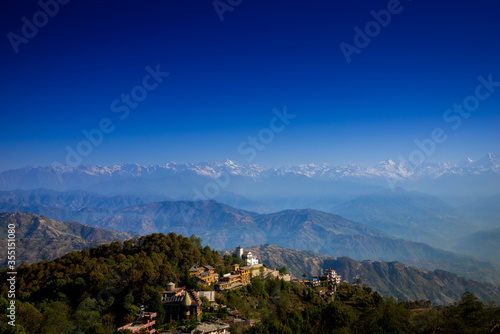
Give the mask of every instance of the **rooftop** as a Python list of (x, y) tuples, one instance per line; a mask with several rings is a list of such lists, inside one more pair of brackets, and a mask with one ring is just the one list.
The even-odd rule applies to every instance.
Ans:
[(200, 323), (197, 327), (192, 333), (199, 334), (209, 333), (214, 332), (218, 330), (228, 329), (230, 327), (229, 324), (223, 323)]
[[(119, 328), (118, 329), (118, 330), (127, 329), (131, 331), (132, 333), (136, 333), (140, 331), (141, 329), (146, 328), (155, 324), (155, 320), (151, 320), (158, 315), (157, 314), (156, 312), (145, 312), (142, 314), (137, 314), (138, 318), (137, 320), (132, 323), (126, 325)], [(150, 320), (149, 322), (147, 321)]]
[(195, 292), (191, 291), (187, 291), (186, 293), (179, 295), (170, 296), (166, 297), (167, 298), (161, 302), (164, 304), (179, 304), (183, 303), (186, 294), (190, 295), (189, 296), (189, 301), (192, 303), (188, 305), (201, 305), (201, 300)]

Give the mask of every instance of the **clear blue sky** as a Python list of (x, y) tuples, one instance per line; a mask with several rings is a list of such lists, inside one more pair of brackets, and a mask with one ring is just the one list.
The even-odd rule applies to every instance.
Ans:
[[(429, 138), (433, 129), (441, 127), (449, 137), (428, 157), (429, 161), (455, 161), (467, 156), (478, 158), (487, 152), (500, 153), (500, 86), (455, 130), (442, 118), (445, 111), (475, 92), (479, 74), (500, 82), (500, 3), (496, 1), (444, 1), (402, 0), (391, 21), (347, 62), (339, 46), (343, 42), (354, 45), (355, 26), (364, 30), (367, 23), (374, 20), (370, 12), (387, 9), (389, 1), (324, 1), (316, 0), (282, 1), (245, 0), (225, 13), (221, 21), (212, 1), (72, 1), (59, 5), (59, 12), (45, 22), (39, 2), (7, 0), (0, 3), (1, 55), (1, 77), (0, 170), (32, 165), (46, 166), (55, 161), (65, 164), (68, 146), (74, 149), (85, 138), (81, 131), (97, 128), (102, 119), (109, 119), (114, 130), (103, 135), (102, 143), (92, 146), (92, 152), (80, 160), (85, 164), (192, 162), (230, 159), (247, 164), (251, 154), (239, 154), (238, 145), (270, 125), (274, 108), (296, 115), (250, 162), (271, 166), (314, 162), (341, 163), (355, 162), (368, 166), (389, 158), (407, 157), (416, 147), (413, 140)], [(122, 112), (114, 113), (110, 104), (143, 83), (147, 66), (154, 67), (170, 74), (121, 120)], [(22, 37), (23, 17), (32, 23), (34, 15), (41, 22), (36, 35), (17, 45), (17, 54), (11, 42), (13, 33)], [(240, 150), (251, 147), (245, 143)], [(115, 108), (126, 106), (119, 102)]]

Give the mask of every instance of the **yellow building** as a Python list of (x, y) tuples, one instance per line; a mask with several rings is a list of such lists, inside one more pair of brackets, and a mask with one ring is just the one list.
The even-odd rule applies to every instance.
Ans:
[(190, 277), (191, 276), (193, 276), (197, 278), (197, 283), (203, 286), (207, 287), (214, 283), (217, 283), (219, 279), (219, 274), (215, 273), (215, 269), (211, 266), (210, 265), (200, 266), (195, 266), (193, 265), (189, 270)]
[(242, 267), (240, 268), (238, 264), (233, 264), (233, 271), (229, 274), (225, 274), (216, 285), (217, 290), (225, 290), (237, 288), (244, 286), (250, 283), (250, 267)]
[(248, 267), (240, 267), (235, 273), (241, 277), (241, 282), (243, 286), (249, 284), (250, 282), (250, 268)]

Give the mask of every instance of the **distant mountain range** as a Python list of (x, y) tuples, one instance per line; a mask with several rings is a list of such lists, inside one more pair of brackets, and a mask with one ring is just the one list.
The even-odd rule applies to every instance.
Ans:
[[(447, 175), (459, 175), (478, 174), (491, 172), (500, 173), (500, 158), (490, 153), (476, 161), (467, 158), (457, 164), (449, 163), (432, 163), (424, 162), (416, 167), (405, 161), (397, 163), (391, 160), (384, 161), (371, 168), (363, 168), (354, 163), (347, 165), (312, 164), (293, 166), (285, 166), (278, 168), (268, 168), (258, 165), (241, 165), (229, 160), (225, 162), (190, 163), (182, 164), (171, 162), (164, 165), (143, 166), (136, 164), (132, 164), (105, 166), (92, 166), (82, 165), (75, 168), (67, 166), (39, 167), (26, 167), (1, 173), (1, 188), (20, 188), (23, 183), (29, 187), (31, 183), (41, 182), (32, 186), (37, 187), (43, 187), (43, 182), (55, 181), (49, 177), (44, 180), (36, 176), (61, 176), (62, 182), (74, 183), (94, 183), (118, 179), (142, 177), (158, 178), (189, 173), (216, 178), (225, 173), (232, 175), (257, 179), (272, 176), (282, 176), (288, 174), (302, 175), (312, 179), (345, 180), (349, 178), (365, 178), (416, 179), (424, 177), (438, 178)], [(72, 182), (68, 182), (72, 176), (77, 178)]]
[[(220, 179), (218, 190), (242, 196), (252, 200), (268, 196), (299, 194), (302, 190), (307, 196), (315, 186), (317, 196), (347, 194), (357, 194), (369, 188), (401, 186), (430, 193), (448, 194), (487, 195), (497, 194), (500, 187), (500, 158), (489, 154), (476, 161), (465, 159), (458, 164), (446, 163), (423, 163), (415, 167), (408, 162), (403, 161), (396, 163), (390, 159), (370, 168), (363, 168), (355, 164), (345, 165), (313, 164), (275, 168), (268, 168), (258, 165), (241, 165), (229, 160), (223, 163), (215, 162), (182, 164), (171, 162), (164, 165), (144, 166), (133, 164), (105, 166), (80, 166), (75, 168), (67, 166), (37, 167), (28, 167), (7, 171), (0, 173), (0, 190), (28, 189), (45, 188), (60, 190), (82, 189), (107, 194), (142, 193), (146, 192), (150, 195), (168, 196), (178, 199), (193, 199), (193, 188), (198, 188), (202, 193), (207, 183), (214, 179)], [(329, 182), (329, 186), (317, 186), (325, 182)], [(290, 185), (285, 188), (283, 180)], [(275, 182), (282, 186), (275, 188)]]
[(500, 291), (497, 286), (464, 278), (442, 270), (429, 271), (415, 268), (397, 262), (365, 261), (359, 262), (347, 257), (341, 257), (335, 258), (307, 251), (300, 251), (288, 249), (272, 245), (264, 245), (247, 249), (272, 268), (287, 267), (288, 272), (301, 279), (304, 272), (308, 277), (321, 275), (326, 268), (332, 268), (351, 284), (357, 278), (383, 295), (393, 296), (405, 300), (430, 300), (435, 303), (442, 304), (447, 304), (457, 300), (463, 292), (470, 291), (482, 300), (500, 302)]
[[(75, 222), (62, 222), (33, 214), (16, 212), (9, 212), (7, 213), (0, 213), (0, 226), (5, 227), (0, 230), (0, 249), (3, 254), (7, 254), (7, 226), (14, 223), (16, 234), (16, 265), (23, 263), (29, 264), (45, 260), (50, 260), (59, 257), (72, 251), (80, 250), (84, 248), (89, 248), (114, 241), (121, 241), (139, 236), (135, 233), (118, 232), (111, 230), (98, 228), (85, 225)], [(7, 256), (0, 263), (0, 267), (7, 265)]]

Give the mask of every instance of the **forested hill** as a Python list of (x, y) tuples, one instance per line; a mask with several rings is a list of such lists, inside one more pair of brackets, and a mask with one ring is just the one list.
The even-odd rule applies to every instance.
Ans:
[[(179, 283), (184, 281), (187, 270), (194, 263), (210, 264), (219, 271), (227, 272), (231, 263), (227, 263), (214, 251), (207, 247), (201, 248), (200, 240), (193, 237), (191, 239), (171, 233), (167, 235), (154, 234), (120, 243), (118, 241), (98, 247), (70, 253), (60, 258), (28, 265), (24, 264), (17, 268), (16, 284), (17, 288), (17, 297), (21, 304), (18, 309), (18, 317), (34, 319), (27, 324), (26, 333), (67, 333), (66, 328), (74, 328), (68, 333), (101, 333), (101, 328), (105, 328), (104, 333), (113, 333), (116, 328), (135, 319), (139, 305), (148, 305), (155, 311), (161, 308), (159, 291), (164, 290), (169, 282)], [(0, 274), (2, 296), (7, 296), (7, 273)], [(0, 297), (0, 310), (7, 301)], [(4, 317), (6, 313), (2, 312), (0, 317)]]

